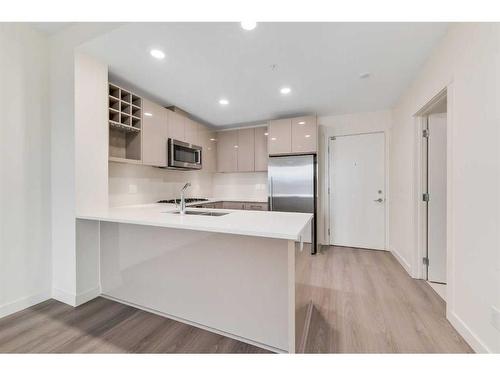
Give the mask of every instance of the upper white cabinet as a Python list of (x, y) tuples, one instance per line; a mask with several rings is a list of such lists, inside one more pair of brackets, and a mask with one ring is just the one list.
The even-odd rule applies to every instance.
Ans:
[(169, 137), (177, 140), (184, 141), (185, 137), (185, 117), (171, 110), (167, 110), (168, 116), (168, 131)]
[(167, 166), (167, 158), (168, 120), (167, 109), (157, 104), (143, 98), (143, 123), (142, 136), (143, 140), (142, 149), (142, 158), (143, 164), (152, 166), (165, 167)]
[(317, 152), (317, 122), (315, 116), (307, 116), (294, 118), (293, 117), (291, 126), (292, 130), (292, 153), (313, 153)]
[(237, 166), (237, 172), (250, 172), (255, 171), (255, 162), (254, 158), (255, 152), (254, 147), (255, 139), (255, 135), (254, 128), (247, 129), (243, 129), (237, 130), (238, 139)]
[(217, 132), (217, 172), (244, 172), (267, 171), (267, 127), (259, 127), (255, 128), (239, 129)]
[(111, 83), (108, 83), (108, 112), (109, 134), (109, 161), (129, 162), (140, 165), (142, 156), (141, 148), (142, 140), (142, 98), (127, 90)]
[(217, 146), (216, 133), (208, 128), (200, 124), (198, 135), (198, 139), (199, 143), (198, 145), (202, 147), (202, 167), (203, 171), (210, 172), (216, 172), (217, 160)]
[(222, 131), (217, 133), (217, 172), (238, 172), (238, 131)]
[(255, 145), (254, 150), (255, 158), (254, 156), (255, 162), (255, 171), (267, 171), (268, 165), (268, 130), (267, 126), (265, 127), (258, 127), (254, 129), (255, 133)]
[(269, 122), (268, 137), (268, 151), (270, 155), (281, 154), (288, 154), (292, 152), (292, 119), (280, 119), (278, 120), (273, 120)]
[(196, 145), (199, 145), (198, 136), (198, 132), (201, 125), (194, 121), (186, 117), (184, 119), (184, 139), (180, 139), (178, 140), (183, 140), (184, 142)]
[(273, 120), (269, 122), (268, 150), (270, 155), (301, 153), (313, 153), (317, 152), (317, 121), (315, 116), (306, 116), (297, 118)]

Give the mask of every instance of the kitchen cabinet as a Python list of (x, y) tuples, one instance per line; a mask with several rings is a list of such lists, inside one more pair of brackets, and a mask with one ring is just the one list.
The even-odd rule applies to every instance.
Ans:
[(202, 170), (208, 172), (216, 172), (217, 160), (217, 150), (216, 133), (205, 126), (200, 125), (198, 136), (199, 144), (202, 148)]
[(317, 152), (317, 121), (315, 116), (306, 116), (287, 119), (273, 120), (269, 122), (268, 150), (269, 155), (311, 153)]
[(217, 133), (217, 172), (237, 172), (238, 168), (238, 164), (237, 160), (238, 156), (238, 131), (222, 131)]
[(255, 128), (239, 129), (217, 132), (217, 172), (244, 172), (267, 171), (267, 161), (268, 157), (267, 150), (267, 127), (259, 127)]
[(247, 129), (241, 129), (237, 130), (238, 135), (237, 170), (239, 172), (251, 172), (255, 170), (255, 162), (254, 158), (255, 152), (254, 148), (255, 136), (254, 128)]
[(224, 201), (222, 207), (224, 209), (229, 209), (244, 210), (245, 208), (245, 204), (244, 202), (240, 202)]
[(167, 166), (167, 150), (168, 128), (167, 112), (168, 110), (157, 104), (143, 98), (143, 110), (144, 112), (142, 134), (142, 158), (143, 164), (152, 166), (165, 167)]
[(255, 202), (233, 201), (219, 201), (221, 202), (206, 203), (194, 206), (194, 207), (199, 208), (227, 209), (246, 210), (251, 210), (268, 211), (268, 204), (264, 202)]
[(291, 153), (292, 147), (291, 148), (292, 130), (292, 119), (280, 119), (278, 120), (273, 120), (269, 122), (268, 149), (270, 155), (283, 154), (287, 154)]
[(169, 137), (177, 140), (184, 141), (185, 137), (185, 117), (171, 110), (167, 110), (168, 116), (168, 131)]
[(198, 143), (200, 143), (198, 139), (198, 130), (202, 126), (193, 120), (186, 117), (184, 117), (184, 137), (183, 141), (194, 145), (201, 145)]
[(256, 203), (252, 202), (247, 202), (245, 203), (244, 204), (244, 209), (247, 210), (251, 210), (266, 211), (268, 210), (268, 206), (267, 203), (263, 203), (257, 202)]
[(292, 153), (313, 153), (317, 151), (317, 128), (316, 117), (312, 116), (307, 116), (305, 117), (298, 117), (292, 119)]
[(142, 164), (142, 98), (129, 91), (114, 84), (108, 82), (108, 100), (109, 148), (108, 152), (110, 161), (138, 164)]
[(255, 133), (254, 149), (255, 167), (255, 171), (267, 171), (268, 165), (268, 131), (267, 125), (266, 127), (258, 127), (254, 129)]

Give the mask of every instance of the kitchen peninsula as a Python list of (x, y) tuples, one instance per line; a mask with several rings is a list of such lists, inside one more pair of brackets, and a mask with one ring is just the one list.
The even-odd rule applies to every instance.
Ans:
[(302, 280), (306, 275), (308, 267), (303, 265), (311, 255), (302, 240), (310, 230), (311, 214), (297, 213), (189, 208), (188, 214), (180, 215), (174, 204), (151, 204), (107, 209), (79, 214), (77, 221), (77, 246), (79, 254), (98, 254), (98, 271), (81, 273), (99, 276), (99, 294), (105, 297), (231, 337), (277, 352), (300, 352), (307, 308), (309, 301)]

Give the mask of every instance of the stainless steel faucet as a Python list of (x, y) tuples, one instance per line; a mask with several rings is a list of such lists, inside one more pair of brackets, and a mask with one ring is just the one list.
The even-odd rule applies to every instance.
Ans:
[(181, 190), (180, 207), (180, 214), (185, 214), (186, 212), (186, 206), (184, 194), (186, 189), (191, 186), (191, 182), (187, 182)]

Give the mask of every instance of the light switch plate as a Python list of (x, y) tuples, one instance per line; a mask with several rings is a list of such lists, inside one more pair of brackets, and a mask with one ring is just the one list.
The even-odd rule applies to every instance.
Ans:
[(492, 306), (491, 309), (491, 323), (496, 329), (500, 331), (500, 309), (499, 309), (494, 306)]

